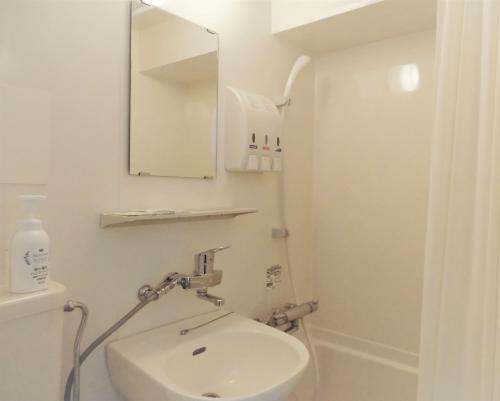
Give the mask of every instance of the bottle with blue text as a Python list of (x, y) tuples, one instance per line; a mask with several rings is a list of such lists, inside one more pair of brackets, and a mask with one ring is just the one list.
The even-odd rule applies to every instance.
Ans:
[(44, 230), (42, 225), (42, 221), (36, 217), (35, 213), (40, 204), (47, 198), (42, 195), (23, 195), (19, 197), (22, 203), (25, 215), (22, 219), (18, 221), (16, 231), (12, 237), (10, 243), (9, 255), (10, 267), (10, 291), (14, 293), (23, 293), (43, 290), (48, 288), (49, 278), (49, 251), (50, 243), (48, 235)]

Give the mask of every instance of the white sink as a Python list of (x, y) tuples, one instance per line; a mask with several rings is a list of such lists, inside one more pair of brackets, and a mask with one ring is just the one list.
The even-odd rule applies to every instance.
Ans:
[(293, 337), (280, 331), (236, 314), (229, 315), (200, 328), (191, 331), (186, 335), (180, 335), (181, 330), (194, 327), (224, 314), (219, 312), (204, 315), (156, 329), (110, 343), (107, 348), (108, 365), (113, 383), (128, 401), (206, 401), (213, 398), (229, 401), (283, 401), (290, 395), (305, 369), (309, 359), (309, 353), (302, 343)]

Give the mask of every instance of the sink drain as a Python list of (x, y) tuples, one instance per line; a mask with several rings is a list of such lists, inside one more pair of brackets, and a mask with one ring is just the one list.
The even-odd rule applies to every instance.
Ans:
[(202, 396), (209, 398), (222, 398), (216, 393), (209, 392), (207, 393), (202, 394)]

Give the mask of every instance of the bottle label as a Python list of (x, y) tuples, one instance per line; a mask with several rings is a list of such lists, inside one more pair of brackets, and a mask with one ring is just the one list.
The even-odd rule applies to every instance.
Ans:
[(42, 285), (46, 283), (48, 276), (48, 266), (49, 254), (48, 249), (42, 248), (37, 249), (29, 250), (25, 252), (24, 257), (24, 261), (28, 270), (29, 268), (31, 278), (39, 285)]

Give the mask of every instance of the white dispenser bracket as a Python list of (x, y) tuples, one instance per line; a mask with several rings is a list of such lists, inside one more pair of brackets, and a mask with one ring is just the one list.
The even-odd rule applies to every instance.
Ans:
[(283, 145), (280, 137), (281, 127), (281, 114), (274, 101), (264, 96), (248, 92), (228, 86), (226, 90), (225, 119), (225, 169), (234, 172), (254, 172), (281, 171), (282, 167)]

